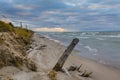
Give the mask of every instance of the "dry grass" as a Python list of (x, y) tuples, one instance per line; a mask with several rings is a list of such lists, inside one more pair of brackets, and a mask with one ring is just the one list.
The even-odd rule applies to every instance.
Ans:
[(49, 79), (52, 80), (57, 80), (57, 72), (53, 70), (49, 72), (48, 75)]
[(22, 70), (23, 65), (25, 65), (29, 70), (33, 71), (37, 71), (37, 67), (36, 67), (35, 63), (34, 63), (30, 60), (26, 59), (26, 60), (19, 56), (15, 56), (14, 54), (10, 54), (9, 51), (10, 50), (0, 50), (0, 68), (1, 68), (5, 66), (14, 66), (21, 70)]
[(3, 38), (2, 39), (0, 35), (0, 45), (4, 43), (5, 40)]
[[(0, 30), (1, 34), (5, 32), (6, 33), (8, 34), (6, 34), (0, 35), (0, 68), (4, 67), (5, 66), (14, 66), (20, 69), (22, 69), (23, 66), (26, 66), (29, 70), (33, 71), (37, 71), (37, 67), (36, 67), (35, 63), (30, 60), (26, 58), (27, 59), (24, 59), (26, 52), (24, 51), (28, 49), (25, 49), (28, 47), (31, 40), (31, 36), (33, 35), (33, 32), (29, 30), (21, 28), (19, 28), (13, 27), (15, 26), (11, 23), (8, 24), (4, 22), (0, 21)], [(9, 46), (10, 43), (11, 45), (15, 46), (13, 45), (18, 45), (18, 47), (13, 47)], [(14, 53), (14, 51), (20, 53), (18, 54)], [(12, 48), (13, 52), (12, 53), (10, 48)], [(6, 37), (3, 36), (10, 36), (6, 38)], [(7, 44), (8, 42), (9, 44)], [(1, 45), (2, 44), (4, 45)]]

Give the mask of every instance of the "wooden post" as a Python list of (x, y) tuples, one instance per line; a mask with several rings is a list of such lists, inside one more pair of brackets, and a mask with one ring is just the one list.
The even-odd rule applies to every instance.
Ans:
[(22, 22), (20, 22), (20, 26), (22, 29)]
[(26, 24), (26, 29), (28, 29), (27, 25)]
[(73, 41), (71, 43), (62, 55), (59, 59), (57, 63), (53, 69), (53, 70), (58, 71), (62, 71), (62, 68), (66, 60), (72, 51), (73, 49), (79, 41), (79, 40), (80, 39), (77, 38), (73, 39)]

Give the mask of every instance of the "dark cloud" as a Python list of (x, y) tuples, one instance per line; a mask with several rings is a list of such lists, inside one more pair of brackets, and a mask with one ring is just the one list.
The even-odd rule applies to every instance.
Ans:
[[(0, 0), (0, 14), (3, 15), (3, 14), (9, 17), (12, 21), (16, 21), (16, 24), (21, 21), (25, 23), (23, 24), (28, 24), (32, 26), (30, 27), (52, 27), (50, 28), (57, 26), (70, 30), (109, 30), (120, 30), (120, 26), (119, 28), (120, 22), (120, 9), (119, 11), (120, 5), (120, 1), (118, 0), (4, 0)], [(12, 15), (12, 19), (11, 17)]]

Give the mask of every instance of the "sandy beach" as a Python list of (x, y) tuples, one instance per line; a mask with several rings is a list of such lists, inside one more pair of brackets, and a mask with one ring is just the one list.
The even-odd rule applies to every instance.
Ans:
[[(41, 69), (42, 67), (42, 70), (47, 70), (45, 71), (49, 70), (48, 71), (52, 69), (56, 63), (59, 58), (62, 54), (66, 48), (58, 43), (53, 41), (54, 40), (49, 40), (49, 39), (42, 36), (37, 35), (35, 34), (33, 38), (35, 42), (30, 46), (35, 46), (34, 49), (35, 50), (33, 50), (29, 53), (28, 57), (32, 58), (38, 65)], [(68, 67), (71, 65), (73, 65), (73, 64), (78, 66), (82, 64), (83, 64), (82, 69), (82, 70), (86, 70), (94, 73), (92, 74), (91, 78), (94, 80), (116, 80), (120, 79), (120, 73), (119, 71), (109, 67), (103, 65), (91, 60), (87, 59), (81, 57), (76, 55), (77, 51), (73, 51), (71, 55), (69, 57), (67, 61), (64, 66), (65, 67), (67, 68)], [(40, 50), (39, 50), (41, 45), (46, 45), (46, 47)], [(76, 75), (74, 74), (72, 75), (76, 78), (75, 75), (76, 77), (77, 76), (77, 72)], [(75, 79), (71, 79), (74, 80), (75, 80)], [(79, 80), (79, 78), (77, 79)]]
[[(47, 75), (52, 69), (55, 65), (59, 58), (65, 50), (67, 48), (65, 47), (59, 43), (58, 43), (43, 36), (42, 35), (34, 34), (33, 38), (32, 36), (32, 41), (33, 41), (31, 45), (29, 50), (26, 52), (28, 53), (27, 57), (31, 60), (36, 63), (38, 68), (37, 72), (27, 71), (24, 68), (22, 71), (14, 67), (9, 66), (7, 67), (2, 68), (0, 71), (0, 75), (4, 75), (10, 77), (14, 80), (49, 80), (49, 77), (48, 79)], [(64, 68), (68, 69), (71, 65), (80, 66), (82, 63), (82, 66), (80, 70), (83, 71), (92, 72), (91, 76), (87, 78), (85, 77), (81, 77), (79, 73), (76, 71), (71, 71), (69, 72), (70, 76), (69, 76), (65, 73), (61, 72), (57, 72), (57, 80), (119, 80), (120, 78), (120, 70), (117, 70), (113, 68), (103, 65), (91, 60), (76, 55), (76, 53), (79, 51), (73, 50), (71, 55), (70, 55), (65, 63)], [(0, 79), (1, 80), (8, 80), (6, 79)]]

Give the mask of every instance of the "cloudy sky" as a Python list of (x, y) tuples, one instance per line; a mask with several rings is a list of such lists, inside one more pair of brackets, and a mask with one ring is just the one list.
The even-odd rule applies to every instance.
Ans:
[(8, 19), (14, 23), (15, 25), (19, 25), (20, 22), (23, 22), (23, 26), (28, 25), (30, 29), (37, 31), (61, 31), (59, 32), (68, 31), (108, 31), (116, 31), (120, 30), (120, 0), (0, 0), (0, 19)]

